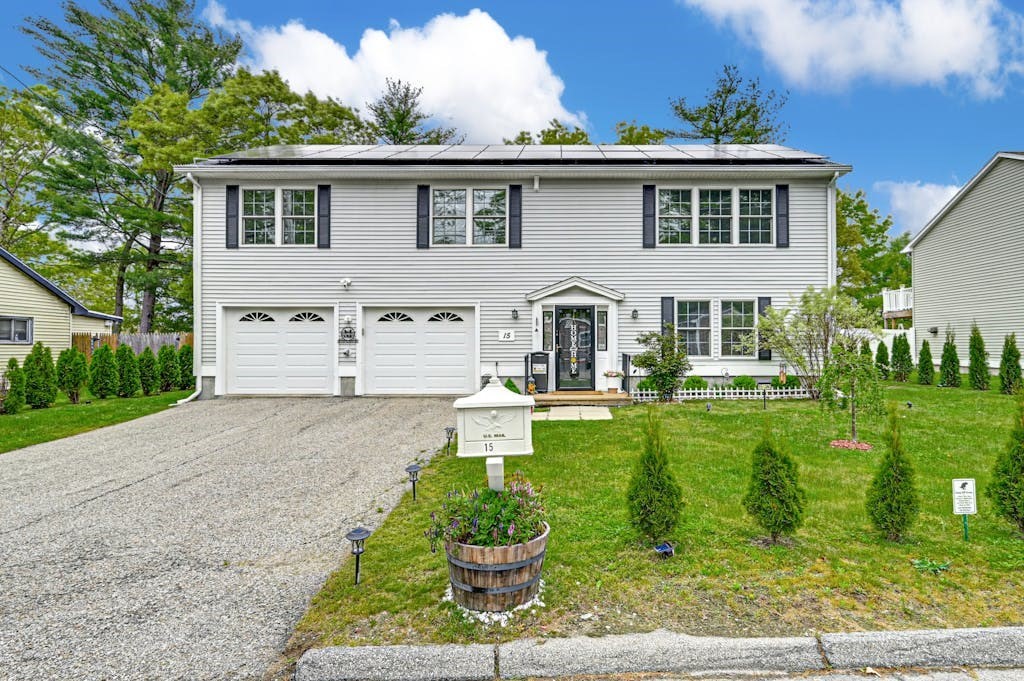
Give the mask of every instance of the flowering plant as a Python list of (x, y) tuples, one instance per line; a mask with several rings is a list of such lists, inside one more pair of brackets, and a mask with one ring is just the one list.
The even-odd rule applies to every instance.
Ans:
[(624, 378), (624, 372), (617, 370), (607, 370), (604, 372), (604, 376), (610, 378)]
[(545, 514), (540, 492), (520, 472), (516, 472), (505, 490), (499, 492), (490, 489), (476, 490), (471, 492), (455, 491), (449, 492), (440, 512), (432, 512), (430, 525), (424, 534), (430, 542), (432, 552), (436, 551), (439, 543), (453, 542), (487, 547), (506, 546), (527, 542), (544, 533)]

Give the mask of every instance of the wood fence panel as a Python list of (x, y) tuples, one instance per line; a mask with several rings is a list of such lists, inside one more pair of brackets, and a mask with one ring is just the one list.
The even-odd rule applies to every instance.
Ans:
[(118, 347), (118, 336), (113, 334), (95, 334), (88, 332), (74, 332), (71, 337), (71, 346), (82, 352), (86, 355), (87, 360), (91, 360), (93, 351), (101, 345), (109, 345), (113, 351)]
[(89, 332), (77, 332), (72, 334), (71, 342), (73, 347), (86, 354), (87, 359), (91, 359), (93, 351), (101, 344), (109, 345), (113, 351), (121, 344), (129, 345), (137, 355), (149, 346), (154, 353), (158, 353), (160, 348), (165, 345), (170, 345), (177, 350), (183, 345), (189, 345), (194, 347), (194, 333), (137, 333), (105, 334), (93, 334)]

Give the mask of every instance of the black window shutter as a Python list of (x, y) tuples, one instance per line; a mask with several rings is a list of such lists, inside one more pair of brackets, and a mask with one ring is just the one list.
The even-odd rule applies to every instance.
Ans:
[(225, 198), (226, 204), (226, 248), (231, 249), (237, 249), (239, 246), (239, 185), (227, 185)]
[(776, 245), (780, 248), (789, 248), (789, 185), (776, 185)]
[(675, 299), (672, 297), (661, 297), (661, 317), (662, 333), (664, 334), (666, 330), (665, 325), (668, 324), (675, 324), (674, 310), (675, 306)]
[(643, 185), (643, 248), (656, 248), (655, 207), (656, 189), (655, 185)]
[[(763, 316), (771, 305), (771, 297), (758, 297), (757, 301), (758, 313), (759, 317)], [(772, 352), (770, 348), (765, 348), (761, 347), (759, 342), (758, 355), (758, 360), (772, 360)]]
[(418, 185), (417, 190), (417, 205), (416, 222), (417, 248), (422, 249), (429, 248), (430, 242), (430, 227), (429, 223), (430, 209), (430, 189), (429, 185)]
[(509, 224), (508, 247), (517, 249), (522, 247), (522, 185), (510, 185), (509, 190)]
[(317, 242), (318, 248), (330, 249), (331, 221), (331, 185), (318, 185), (317, 190), (318, 194), (317, 199)]

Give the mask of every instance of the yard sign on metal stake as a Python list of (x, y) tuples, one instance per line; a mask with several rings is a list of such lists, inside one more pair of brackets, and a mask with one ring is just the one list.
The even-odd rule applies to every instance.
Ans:
[(977, 514), (976, 492), (975, 479), (954, 479), (952, 483), (953, 497), (953, 510), (954, 514), (962, 516), (964, 541), (969, 541), (969, 532), (968, 515)]

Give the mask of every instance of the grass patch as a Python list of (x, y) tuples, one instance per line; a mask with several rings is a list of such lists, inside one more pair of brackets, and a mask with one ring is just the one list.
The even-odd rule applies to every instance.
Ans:
[(175, 391), (157, 395), (128, 398), (110, 398), (103, 400), (85, 397), (82, 403), (75, 405), (68, 402), (66, 396), (60, 394), (54, 406), (44, 409), (25, 409), (14, 415), (0, 415), (0, 453), (73, 435), (130, 420), (166, 409), (175, 402), (189, 395), (191, 391)]
[(677, 557), (663, 561), (641, 546), (627, 519), (624, 494), (641, 445), (642, 406), (617, 409), (614, 421), (534, 422), (535, 456), (506, 462), (508, 473), (518, 469), (545, 488), (552, 531), (544, 570), (547, 608), (519, 617), (505, 630), (465, 622), (450, 604), (440, 603), (448, 581), (444, 554), (431, 554), (422, 532), (447, 489), (485, 486), (483, 462), (439, 455), (422, 474), (417, 504), (409, 493), (368, 543), (363, 560), (363, 584), (352, 587), (352, 565), (345, 565), (331, 576), (298, 626), (292, 647), (437, 642), (490, 642), (518, 637), (618, 633), (666, 628), (701, 635), (793, 635), (807, 632), (1021, 624), (1020, 595), (1024, 586), (1024, 541), (992, 513), (990, 502), (979, 494), (980, 514), (971, 519), (971, 543), (962, 541), (960, 518), (951, 514), (951, 478), (977, 477), (979, 493), (985, 488), (996, 455), (1008, 441), (1014, 399), (989, 392), (887, 384), (885, 397), (901, 405), (905, 446), (917, 470), (923, 511), (905, 543), (890, 544), (872, 530), (865, 511), (865, 492), (883, 452), (884, 416), (863, 419), (862, 438), (879, 446), (870, 452), (831, 449), (828, 441), (847, 436), (848, 420), (821, 411), (815, 403), (795, 401), (768, 404), (773, 428), (798, 463), (807, 498), (806, 520), (791, 546), (758, 547), (759, 531), (742, 510), (752, 452), (764, 420), (761, 402), (717, 402), (709, 414), (703, 402), (661, 406), (672, 466), (688, 501), (675, 537)]

